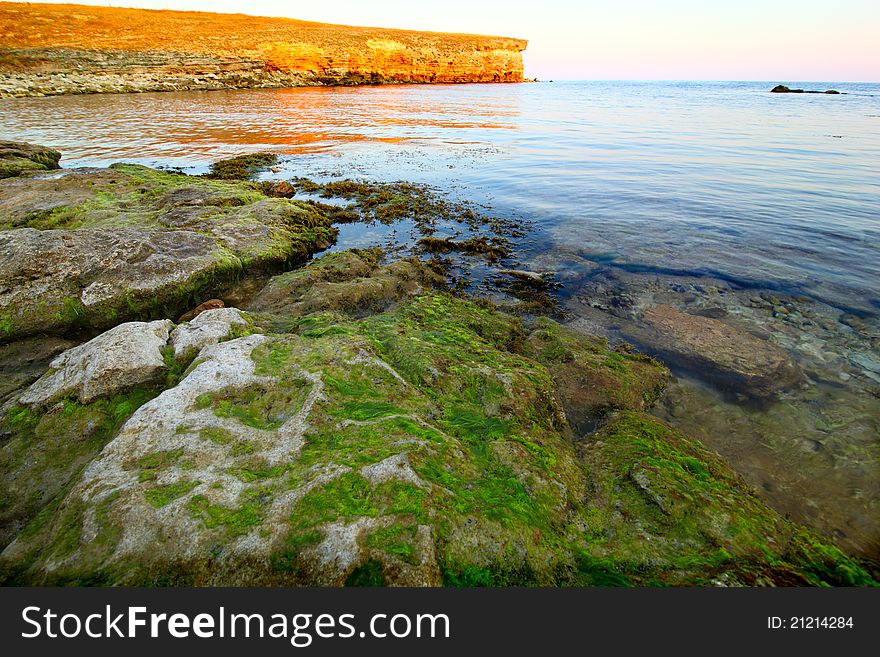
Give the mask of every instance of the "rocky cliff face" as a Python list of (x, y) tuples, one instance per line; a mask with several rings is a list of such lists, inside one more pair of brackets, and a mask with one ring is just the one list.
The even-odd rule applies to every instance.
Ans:
[(288, 19), (186, 12), (60, 5), (0, 3), (0, 97), (161, 90), (275, 87), (332, 84), (523, 82), (522, 53), (528, 42), (510, 38), (329, 25)]

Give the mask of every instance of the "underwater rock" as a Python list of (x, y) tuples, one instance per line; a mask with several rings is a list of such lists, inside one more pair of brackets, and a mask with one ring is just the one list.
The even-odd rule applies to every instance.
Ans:
[(659, 355), (671, 364), (693, 370), (697, 374), (723, 388), (758, 398), (770, 397), (801, 382), (804, 377), (797, 365), (787, 352), (773, 343), (714, 318), (687, 314), (667, 305), (656, 305), (647, 309), (642, 316), (642, 326), (629, 326), (625, 330), (631, 338)]

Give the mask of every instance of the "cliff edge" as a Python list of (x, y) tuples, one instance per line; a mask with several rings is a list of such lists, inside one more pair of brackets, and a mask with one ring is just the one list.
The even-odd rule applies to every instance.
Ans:
[(500, 37), (332, 25), (285, 18), (254, 17), (246, 15), (86, 6), (0, 2), (0, 97), (174, 90), (403, 83), (523, 82), (522, 52), (527, 46), (526, 40)]

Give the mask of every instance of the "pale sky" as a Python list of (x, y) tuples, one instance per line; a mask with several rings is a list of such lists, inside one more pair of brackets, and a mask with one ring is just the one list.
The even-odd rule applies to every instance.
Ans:
[(670, 79), (800, 81), (880, 81), (880, 0), (735, 0), (720, 2), (689, 0), (447, 0), (429, 3), (412, 0), (247, 0), (80, 0), (84, 4), (211, 11), (297, 18), (332, 23), (524, 37), (530, 41), (525, 57), (526, 75), (546, 79)]

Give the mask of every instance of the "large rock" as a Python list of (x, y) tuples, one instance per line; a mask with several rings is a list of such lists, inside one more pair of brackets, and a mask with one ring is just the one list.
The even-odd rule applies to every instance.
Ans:
[(689, 369), (698, 375), (726, 389), (758, 398), (769, 397), (802, 381), (802, 372), (786, 351), (771, 342), (716, 319), (687, 314), (665, 304), (647, 308), (642, 317), (643, 326), (626, 328), (630, 337), (671, 364)]
[(44, 406), (65, 396), (72, 395), (83, 405), (102, 397), (108, 397), (135, 387), (155, 382), (163, 376), (167, 368), (162, 351), (166, 345), (173, 323), (169, 320), (158, 320), (149, 323), (135, 322), (121, 324), (89, 341), (66, 351), (52, 361), (48, 372), (25, 391), (18, 399), (18, 403), (33, 407)]
[[(355, 319), (340, 308), (303, 315), (286, 333), (248, 335), (204, 347), (180, 382), (138, 407), (61, 497), (29, 523), (0, 556), (0, 579), (3, 583), (412, 585), (689, 584), (871, 583), (870, 575), (839, 552), (765, 507), (719, 458), (642, 412), (610, 409), (600, 430), (574, 441), (556, 385), (545, 363), (633, 371), (615, 380), (625, 388), (638, 377), (665, 377), (663, 367), (632, 354), (611, 352), (603, 343), (542, 323), (533, 339), (520, 321), (444, 294), (421, 294), (381, 313)], [(3, 425), (36, 443), (30, 428), (45, 420), (12, 410)], [(628, 392), (617, 389), (605, 396), (620, 409), (638, 406)], [(579, 397), (571, 394), (566, 406), (578, 412)]]
[(230, 287), (243, 271), (270, 270), (300, 260), (325, 247), (336, 236), (328, 218), (306, 203), (264, 196), (248, 183), (201, 179), (132, 165), (115, 165), (110, 169), (82, 169), (0, 180), (0, 227), (0, 266), (0, 341), (42, 332), (63, 333), (73, 328), (104, 329), (124, 320), (176, 316), (199, 301), (219, 294)]
[(16, 176), (27, 171), (37, 171), (51, 169), (58, 169), (61, 155), (58, 151), (52, 149), (23, 142), (0, 141), (0, 179)]
[(191, 321), (177, 327), (170, 336), (170, 342), (176, 359), (183, 358), (189, 354), (195, 354), (208, 345), (215, 344), (225, 339), (237, 328), (248, 326), (248, 321), (237, 308), (217, 308), (207, 310), (200, 313)]

